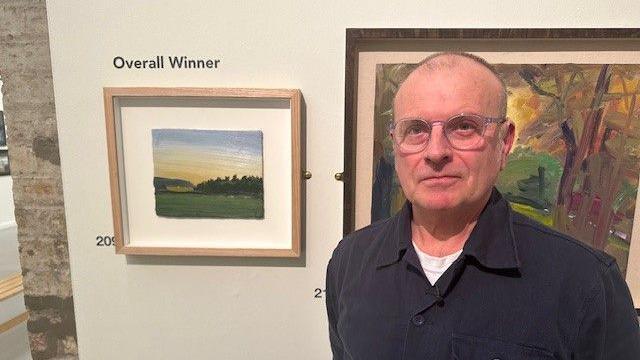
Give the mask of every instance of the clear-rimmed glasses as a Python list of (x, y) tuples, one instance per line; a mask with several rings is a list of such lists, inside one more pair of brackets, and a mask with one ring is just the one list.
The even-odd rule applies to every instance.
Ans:
[(389, 130), (395, 143), (402, 152), (407, 153), (413, 153), (422, 151), (427, 147), (433, 126), (440, 124), (443, 128), (445, 136), (451, 146), (456, 149), (461, 150), (472, 150), (482, 147), (484, 142), (484, 133), (488, 124), (494, 123), (501, 124), (506, 121), (506, 118), (497, 118), (487, 117), (475, 114), (462, 113), (453, 116), (446, 120), (429, 122), (420, 118), (412, 118), (402, 119), (389, 125)]

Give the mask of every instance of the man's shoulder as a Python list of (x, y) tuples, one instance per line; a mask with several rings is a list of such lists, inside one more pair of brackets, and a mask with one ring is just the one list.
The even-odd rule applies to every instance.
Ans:
[(575, 265), (585, 265), (590, 264), (603, 270), (610, 267), (615, 261), (613, 257), (602, 251), (594, 248), (570, 236), (558, 231), (517, 212), (513, 212), (512, 221), (514, 234), (516, 238), (518, 249), (522, 256), (528, 256), (527, 252), (543, 257), (548, 260), (556, 260), (570, 266)]
[(362, 253), (367, 249), (377, 245), (385, 237), (384, 234), (388, 233), (390, 226), (394, 223), (395, 217), (385, 218), (350, 233), (345, 236), (340, 240), (333, 253), (333, 257), (340, 256), (345, 253), (351, 253), (355, 251)]

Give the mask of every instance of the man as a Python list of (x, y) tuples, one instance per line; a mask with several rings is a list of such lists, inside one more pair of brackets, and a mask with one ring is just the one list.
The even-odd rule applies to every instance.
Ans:
[(640, 359), (640, 338), (637, 319), (629, 292), (614, 259), (512, 211), (507, 202), (494, 187), (499, 172), (505, 165), (514, 140), (514, 124), (506, 119), (506, 87), (493, 69), (482, 59), (469, 54), (442, 53), (426, 58), (403, 82), (394, 99), (394, 123), (389, 129), (394, 142), (395, 169), (407, 202), (401, 211), (389, 219), (375, 223), (344, 238), (335, 250), (327, 268), (327, 306), (333, 359)]

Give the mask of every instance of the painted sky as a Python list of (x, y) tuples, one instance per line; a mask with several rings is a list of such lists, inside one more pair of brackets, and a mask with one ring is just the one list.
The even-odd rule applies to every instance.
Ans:
[(154, 169), (154, 177), (161, 177), (188, 180), (195, 185), (205, 180), (234, 175), (263, 177), (262, 162), (262, 131), (232, 131), (210, 130), (174, 129), (152, 129)]

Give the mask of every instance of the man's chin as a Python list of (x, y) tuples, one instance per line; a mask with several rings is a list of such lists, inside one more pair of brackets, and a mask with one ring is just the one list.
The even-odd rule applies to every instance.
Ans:
[(457, 208), (461, 203), (449, 194), (444, 194), (439, 196), (432, 196), (434, 195), (427, 196), (417, 197), (413, 199), (412, 204), (419, 207), (424, 210), (429, 211), (444, 211), (453, 209)]

